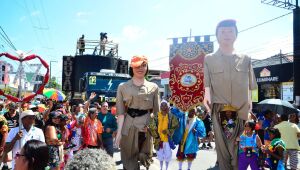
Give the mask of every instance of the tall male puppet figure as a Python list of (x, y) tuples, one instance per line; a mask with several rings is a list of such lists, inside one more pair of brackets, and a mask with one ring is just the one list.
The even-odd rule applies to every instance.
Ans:
[[(252, 110), (251, 90), (256, 89), (257, 85), (251, 62), (251, 58), (245, 55), (236, 54), (234, 50), (234, 43), (237, 37), (238, 32), (235, 20), (223, 20), (217, 26), (216, 31), (216, 35), (219, 45), (218, 51), (212, 54), (208, 54), (205, 58), (204, 65), (204, 71), (205, 91), (204, 104), (209, 112), (211, 113), (216, 141), (217, 158), (220, 170), (229, 170), (238, 169), (238, 157), (237, 153), (238, 146), (235, 141), (238, 136), (240, 136), (243, 131), (245, 121), (248, 119), (248, 113)], [(227, 136), (222, 125), (222, 121), (224, 106), (236, 109), (235, 125), (231, 131), (231, 135)]]

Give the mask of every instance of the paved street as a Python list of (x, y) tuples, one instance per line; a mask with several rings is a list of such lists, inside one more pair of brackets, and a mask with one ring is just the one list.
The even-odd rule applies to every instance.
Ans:
[[(191, 170), (219, 170), (215, 165), (217, 156), (215, 150), (213, 149), (205, 149), (207, 150), (202, 150), (198, 151), (196, 161), (195, 159), (192, 165)], [(178, 163), (176, 160), (176, 155), (177, 147), (173, 152), (172, 159), (169, 165), (169, 170), (177, 170), (178, 168)], [(120, 152), (118, 152), (114, 154), (114, 158), (117, 164), (117, 168), (118, 170), (122, 170), (123, 169), (122, 164), (119, 164), (120, 160)], [(160, 168), (159, 161), (155, 158), (157, 157), (153, 157), (154, 163), (150, 166), (150, 170), (160, 170)], [(183, 170), (186, 170), (187, 168), (187, 162), (184, 162), (183, 165)], [(146, 170), (146, 168), (141, 166), (141, 170)], [(298, 158), (300, 161), (300, 153), (298, 153)], [(248, 170), (251, 170), (250, 166), (249, 168), (248, 166)], [(288, 164), (288, 170), (289, 168), (289, 162)], [(214, 143), (211, 144), (214, 146)], [(164, 169), (162, 170), (165, 170), (165, 166)], [(299, 163), (298, 166), (299, 168)]]
[[(193, 169), (198, 170), (208, 170), (206, 169), (215, 170), (219, 169), (214, 167), (216, 160), (216, 153), (214, 149), (210, 149), (208, 150), (201, 150), (197, 153), (197, 157), (194, 161), (191, 168), (193, 170)], [(178, 163), (176, 160), (176, 154), (177, 148), (174, 150), (173, 151), (172, 160), (169, 165), (169, 170), (174, 170), (178, 169)], [(160, 170), (160, 168), (159, 161), (155, 158), (157, 157), (153, 157), (154, 163), (150, 166), (150, 170)], [(120, 153), (118, 152), (114, 154), (114, 158), (117, 163), (120, 161)], [(187, 162), (184, 162), (183, 165), (183, 170), (186, 170), (187, 168)], [(117, 165), (117, 169), (120, 170), (123, 168), (121, 163), (120, 165)], [(141, 170), (145, 170), (146, 168), (141, 166)]]
[[(217, 168), (213, 166), (215, 166), (216, 158), (216, 153), (214, 149), (207, 149), (205, 150), (201, 150), (198, 152), (196, 160), (194, 160), (194, 161), (191, 168), (193, 170), (220, 170)], [(173, 152), (172, 159), (169, 165), (169, 170), (177, 170), (178, 168), (178, 163), (176, 160), (176, 156), (177, 147)], [(124, 169), (123, 168), (123, 167), (120, 160), (120, 152), (116, 152), (115, 154), (114, 152), (114, 159), (117, 165), (117, 169), (120, 170)], [(150, 166), (150, 170), (160, 170), (160, 168), (159, 161), (155, 158), (157, 157), (153, 157), (154, 163)], [(184, 162), (183, 165), (183, 170), (186, 170), (187, 168), (187, 162)], [(141, 166), (141, 170), (146, 170), (146, 168)], [(298, 154), (298, 158), (300, 161), (300, 154)], [(11, 167), (11, 163), (9, 163), (9, 167)], [(249, 166), (248, 170), (251, 170)], [(211, 144), (214, 146), (214, 143)], [(164, 169), (165, 170), (165, 166)]]

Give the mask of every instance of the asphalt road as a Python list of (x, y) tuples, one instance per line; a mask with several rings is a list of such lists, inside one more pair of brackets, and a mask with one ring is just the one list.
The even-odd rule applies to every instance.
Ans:
[[(193, 162), (191, 169), (200, 170), (208, 170), (206, 169), (213, 170), (217, 170), (219, 169), (215, 167), (216, 159), (217, 156), (215, 150), (213, 149), (204, 149), (206, 150), (202, 150), (198, 151), (196, 159)], [(169, 170), (176, 170), (180, 167), (178, 167), (178, 163), (176, 159), (176, 157), (177, 147), (174, 151), (173, 149), (172, 159), (169, 165)], [(117, 169), (119, 170), (123, 169), (123, 167), (120, 160), (120, 152), (116, 152), (114, 155), (114, 159), (115, 159), (117, 165)], [(150, 170), (160, 170), (160, 166), (159, 162), (156, 157), (153, 157), (154, 163), (150, 166)], [(184, 162), (183, 165), (183, 170), (186, 170), (187, 168), (187, 162)], [(142, 166), (141, 165), (141, 170), (146, 170), (146, 168)], [(165, 170), (165, 167), (162, 169)]]
[[(207, 149), (203, 150), (200, 150), (198, 151), (196, 159), (194, 160), (192, 165), (191, 170), (219, 170), (219, 168), (215, 166), (216, 161), (217, 157), (216, 153), (214, 149)], [(177, 147), (174, 151), (173, 149), (172, 159), (169, 165), (169, 170), (178, 170), (178, 163), (176, 159), (176, 155)], [(118, 170), (122, 170), (123, 168), (123, 166), (121, 162), (120, 153), (119, 151), (118, 151), (114, 153), (114, 159), (116, 163), (117, 167)], [(153, 163), (150, 167), (150, 170), (160, 170), (160, 168), (159, 161), (155, 158), (157, 157), (153, 157)], [(187, 162), (184, 162), (183, 165), (183, 170), (186, 170), (187, 168)], [(139, 168), (142, 170), (146, 170), (146, 168), (142, 166)], [(300, 153), (298, 153), (298, 158), (300, 161)], [(11, 166), (11, 162), (9, 162), (8, 164), (10, 168)], [(249, 167), (248, 167), (248, 170), (252, 169)], [(214, 148), (214, 143), (212, 143), (212, 144)], [(165, 170), (165, 167), (162, 169)], [(299, 168), (299, 163), (298, 166)], [(289, 165), (288, 168), (289, 170)]]

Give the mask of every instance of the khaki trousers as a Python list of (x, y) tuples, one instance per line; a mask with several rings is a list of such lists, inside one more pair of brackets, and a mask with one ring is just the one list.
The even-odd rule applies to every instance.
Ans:
[(149, 132), (144, 133), (140, 133), (138, 129), (137, 128), (132, 126), (129, 130), (128, 135), (122, 135), (121, 142), (120, 141), (121, 155), (121, 159), (125, 170), (138, 170), (140, 169), (139, 162), (144, 166), (148, 168), (152, 162), (152, 158), (153, 150), (152, 152), (153, 146), (153, 142), (152, 138), (149, 133)]
[(212, 109), (212, 114), (211, 112), (212, 117), (213, 127), (215, 135), (215, 140), (217, 156), (217, 160), (219, 164), (219, 169), (222, 170), (237, 170), (238, 168), (238, 145), (236, 141), (236, 138), (240, 136), (242, 133), (244, 129), (244, 125), (245, 121), (244, 121), (237, 116), (237, 120), (236, 127), (234, 128), (232, 136), (228, 139), (225, 135), (223, 130), (221, 126), (220, 116), (220, 112), (222, 109), (224, 105), (222, 104), (218, 104), (214, 103)]

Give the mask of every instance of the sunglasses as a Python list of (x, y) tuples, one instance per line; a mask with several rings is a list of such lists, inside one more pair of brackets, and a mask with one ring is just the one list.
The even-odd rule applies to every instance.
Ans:
[(15, 158), (16, 159), (22, 156), (26, 156), (24, 154), (16, 153)]

